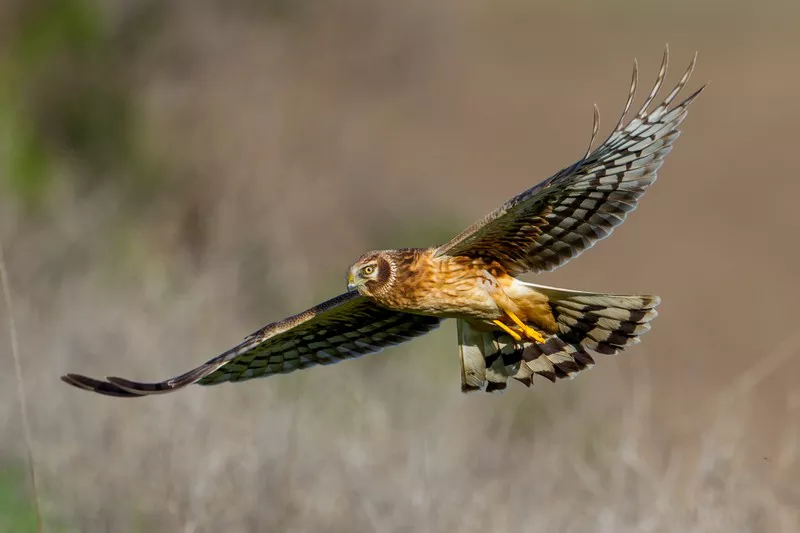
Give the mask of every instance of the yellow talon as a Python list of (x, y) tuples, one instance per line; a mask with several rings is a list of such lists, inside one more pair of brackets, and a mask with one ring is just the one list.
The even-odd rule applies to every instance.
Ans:
[(542, 335), (533, 328), (525, 324), (513, 313), (507, 311), (508, 316), (518, 325), (527, 338), (534, 341), (538, 343), (544, 343), (545, 339)]
[(537, 331), (533, 328), (527, 326), (523, 326), (523, 331), (528, 338), (540, 344), (545, 343), (545, 339), (542, 334)]
[(492, 321), (501, 328), (511, 336), (514, 340), (518, 342), (522, 340), (521, 336), (504, 323), (498, 320)]

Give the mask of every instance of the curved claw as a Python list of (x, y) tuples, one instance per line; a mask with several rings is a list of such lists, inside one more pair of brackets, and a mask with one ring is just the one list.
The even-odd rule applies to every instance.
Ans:
[(523, 332), (528, 339), (540, 344), (544, 344), (545, 340), (544, 336), (533, 328), (526, 325), (522, 325), (521, 328)]
[(516, 343), (522, 341), (522, 337), (515, 331), (501, 321), (499, 320), (495, 320), (492, 322), (502, 329), (509, 335), (510, 335)]
[(545, 342), (544, 336), (533, 328), (524, 323), (517, 315), (511, 312), (505, 311), (508, 315), (522, 331), (526, 338), (530, 340), (540, 344)]

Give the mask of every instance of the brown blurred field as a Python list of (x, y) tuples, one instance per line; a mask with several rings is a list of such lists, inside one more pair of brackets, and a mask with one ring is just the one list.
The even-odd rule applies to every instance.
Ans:
[[(797, 146), (800, 117), (800, 6), (795, 2), (602, 2), (301, 0), (95, 3), (71, 0), (61, 12), (45, 1), (0, 3), (0, 234), (9, 272), (45, 519), (49, 531), (289, 531), (800, 532), (800, 331), (797, 308), (800, 267)], [(633, 58), (639, 59), (643, 95), (652, 83), (666, 42), (671, 52), (670, 85), (699, 50), (699, 62), (690, 89), (711, 81), (684, 123), (684, 132), (641, 206), (613, 236), (557, 272), (536, 279), (546, 284), (610, 292), (653, 292), (663, 297), (659, 317), (641, 345), (567, 382), (512, 387), (503, 395), (461, 395), (454, 325), (410, 344), (353, 362), (284, 376), (133, 401), (90, 395), (64, 385), (57, 378), (66, 371), (149, 380), (175, 375), (226, 349), (256, 328), (343, 291), (347, 266), (366, 249), (435, 244), (580, 156), (590, 135), (592, 103), (601, 108), (601, 137), (615, 124), (627, 93)], [(0, 469), (24, 466), (25, 453), (4, 307), (0, 346)], [(0, 530), (17, 531), (9, 518)], [(30, 497), (26, 484), (11, 488)]]

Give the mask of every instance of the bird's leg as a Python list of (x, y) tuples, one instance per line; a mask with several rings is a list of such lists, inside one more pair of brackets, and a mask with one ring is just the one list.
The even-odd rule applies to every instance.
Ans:
[[(508, 308), (515, 307), (515, 306), (508, 296), (501, 288), (496, 278), (489, 272), (485, 270), (482, 273), (484, 280), (483, 287), (489, 294), (499, 308), (512, 319), (515, 324), (519, 327), (527, 339), (532, 340), (538, 343), (544, 343), (545, 339), (541, 334), (531, 327), (524, 324), (522, 320)], [(515, 342), (520, 342), (523, 340), (522, 336), (508, 325), (499, 320), (493, 320), (493, 323), (499, 327), (511, 336)]]
[(545, 339), (542, 334), (538, 332), (533, 328), (523, 323), (521, 319), (514, 314), (513, 312), (506, 310), (506, 314), (518, 325), (527, 338), (534, 341), (538, 343), (544, 343)]
[(508, 326), (499, 320), (493, 320), (493, 323), (497, 325), (512, 337), (516, 342), (520, 342), (522, 339), (522, 337)]

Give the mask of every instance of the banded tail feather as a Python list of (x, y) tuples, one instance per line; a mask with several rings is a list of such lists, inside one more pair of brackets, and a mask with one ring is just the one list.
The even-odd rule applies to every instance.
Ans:
[(462, 392), (481, 391), (492, 392), (506, 389), (508, 378), (513, 378), (529, 387), (533, 384), (533, 376), (538, 375), (554, 382), (558, 379), (569, 378), (595, 364), (589, 351), (612, 356), (641, 341), (639, 337), (650, 329), (650, 323), (657, 315), (656, 307), (661, 302), (657, 296), (643, 295), (618, 295), (567, 290), (530, 284), (547, 296), (559, 329), (558, 333), (549, 335), (543, 344), (532, 342), (515, 343), (509, 335), (500, 331), (485, 332), (474, 329), (465, 320), (457, 320), (462, 373)]

